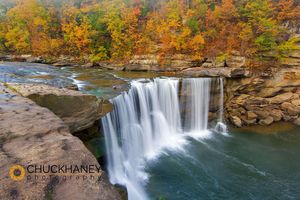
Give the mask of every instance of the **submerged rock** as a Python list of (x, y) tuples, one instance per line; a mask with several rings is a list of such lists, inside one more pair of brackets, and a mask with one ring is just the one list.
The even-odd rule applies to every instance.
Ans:
[(82, 93), (78, 91), (71, 90), (64, 88), (58, 88), (46, 85), (40, 84), (8, 84), (10, 88), (12, 88), (23, 96), (28, 98), (32, 100), (41, 106), (47, 108), (53, 112), (58, 116), (68, 125), (70, 130), (72, 133), (80, 131), (88, 128), (92, 126), (96, 120), (100, 119), (104, 115), (112, 110), (112, 105), (108, 102), (103, 101), (99, 99), (92, 95)]
[[(1, 143), (0, 148), (0, 186), (0, 199), (96, 199), (106, 200), (109, 199), (113, 200), (122, 199), (114, 187), (110, 185), (106, 179), (103, 171), (95, 174), (95, 179), (78, 179), (74, 176), (70, 179), (63, 180), (62, 176), (58, 175), (48, 176), (51, 174), (43, 174), (47, 178), (43, 178), (38, 174), (39, 178), (33, 177), (37, 174), (32, 174), (32, 179), (27, 179), (30, 174), (26, 174), (22, 180), (16, 181), (10, 178), (9, 173), (10, 167), (17, 164), (25, 167), (29, 165), (76, 165), (98, 165), (96, 160), (79, 139), (71, 135), (67, 127), (60, 118), (47, 109), (39, 106), (32, 101), (0, 85), (0, 114), (0, 139)], [(99, 175), (101, 177), (98, 181)]]

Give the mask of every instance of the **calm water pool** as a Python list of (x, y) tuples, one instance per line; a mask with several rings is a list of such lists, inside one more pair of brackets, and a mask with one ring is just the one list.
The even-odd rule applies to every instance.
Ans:
[(214, 199), (218, 200), (225, 199), (255, 199), (259, 200), (264, 199), (277, 200), (294, 199), (300, 199), (300, 128), (287, 132), (277, 133), (270, 135), (262, 135), (247, 131), (234, 130), (227, 136), (212, 133), (211, 137), (200, 140), (190, 139), (189, 144), (185, 146), (185, 150), (180, 152), (174, 152), (166, 151), (158, 160), (149, 163), (147, 171), (150, 175), (146, 188), (151, 198), (156, 199), (184, 200), (187, 199)]

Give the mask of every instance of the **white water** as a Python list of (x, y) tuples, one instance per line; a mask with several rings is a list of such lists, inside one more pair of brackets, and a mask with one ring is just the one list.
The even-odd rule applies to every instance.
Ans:
[[(175, 150), (183, 148), (183, 144), (186, 144), (185, 136), (200, 137), (205, 137), (210, 134), (208, 127), (208, 118), (210, 95), (211, 79), (207, 78), (191, 79), (183, 79), (181, 89), (179, 92), (180, 79), (166, 78), (157, 78), (152, 81), (145, 82), (141, 81), (133, 81), (130, 89), (128, 93), (124, 93), (112, 100), (114, 107), (114, 111), (106, 115), (102, 120), (106, 143), (108, 168), (110, 183), (124, 185), (127, 189), (129, 200), (141, 200), (148, 199), (147, 195), (144, 189), (147, 179), (147, 175), (144, 171), (144, 167), (146, 163), (155, 158), (166, 148)], [(220, 100), (220, 105), (219, 120), (217, 124), (223, 124), (223, 100)], [(223, 82), (219, 79), (221, 96), (223, 99)], [(185, 110), (184, 115), (181, 114), (180, 110)], [(178, 97), (181, 93), (181, 98)]]
[(211, 78), (202, 78), (200, 79), (183, 79), (182, 90), (183, 92), (188, 93), (183, 97), (185, 97), (184, 102), (186, 112), (183, 119), (184, 119), (185, 123), (184, 131), (191, 136), (196, 138), (201, 137), (205, 137), (209, 136), (208, 125), (209, 102), (210, 98), (210, 94)]
[(217, 124), (215, 128), (215, 130), (224, 134), (228, 133), (227, 132), (227, 127), (224, 123), (223, 117), (224, 113), (224, 90), (223, 86), (224, 88), (223, 79), (222, 78), (218, 79), (218, 80), (220, 88), (220, 92), (219, 107), (219, 115)]

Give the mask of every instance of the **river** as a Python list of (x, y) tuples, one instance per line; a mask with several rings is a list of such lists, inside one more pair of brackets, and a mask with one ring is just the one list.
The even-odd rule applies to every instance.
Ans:
[[(112, 116), (104, 118), (111, 120), (110, 128), (115, 127), (114, 138), (108, 138), (113, 135), (111, 130), (106, 130), (106, 141), (108, 155), (107, 168), (111, 182), (126, 187), (131, 200), (153, 199), (168, 200), (199, 200), (250, 199), (259, 200), (264, 199), (277, 200), (288, 199), (295, 200), (300, 199), (300, 129), (284, 123), (269, 127), (259, 127), (240, 129), (227, 126), (227, 130), (215, 126), (224, 121), (219, 114), (214, 123), (208, 123), (207, 108), (209, 104), (207, 98), (208, 82), (196, 80), (194, 91), (191, 81), (186, 85), (190, 89), (182, 89), (184, 85), (179, 87), (178, 77), (174, 78), (166, 78), (165, 74), (145, 73), (131, 73), (107, 71), (96, 69), (58, 68), (43, 65), (23, 63), (0, 63), (0, 81), (5, 82), (32, 83), (43, 83), (61, 87), (76, 84), (81, 91), (93, 94), (111, 100), (118, 109)], [(177, 96), (178, 90), (189, 91), (189, 97), (184, 102), (190, 108), (182, 106), (182, 97)], [(154, 90), (158, 88), (165, 88), (160, 92)], [(124, 123), (130, 126), (124, 130)], [(218, 113), (223, 113), (222, 109), (218, 108)], [(117, 168), (111, 166), (118, 162)], [(222, 108), (222, 101), (217, 104)], [(220, 87), (218, 93), (222, 93)], [(110, 146), (114, 142), (115, 147)], [(128, 94), (123, 91), (129, 90)], [(131, 93), (132, 88), (136, 88)], [(220, 95), (215, 98), (224, 96)]]

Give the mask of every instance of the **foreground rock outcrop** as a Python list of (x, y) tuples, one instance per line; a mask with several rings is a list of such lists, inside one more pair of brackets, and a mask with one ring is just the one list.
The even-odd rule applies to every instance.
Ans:
[(282, 69), (277, 72), (271, 77), (255, 77), (239, 79), (227, 79), (226, 91), (227, 96), (226, 105), (227, 117), (234, 125), (238, 127), (257, 124), (264, 125), (269, 125), (275, 122), (282, 121), (292, 122), (299, 126), (300, 118), (300, 69), (296, 68), (292, 69)]
[(120, 199), (118, 192), (106, 181), (104, 172), (99, 173), (100, 179), (73, 179), (61, 180), (61, 177), (57, 175), (45, 179), (39, 178), (36, 180), (27, 180), (27, 173), (23, 180), (16, 181), (11, 179), (9, 175), (9, 170), (11, 166), (16, 164), (24, 166), (32, 164), (41, 165), (98, 165), (96, 160), (79, 139), (71, 135), (68, 128), (63, 121), (47, 109), (39, 106), (32, 101), (19, 95), (11, 90), (0, 84), (0, 180), (0, 199), (71, 199), (96, 199), (111, 200)]
[(71, 90), (64, 88), (58, 88), (47, 85), (41, 84), (22, 84), (8, 83), (7, 85), (14, 90), (20, 94), (24, 97), (31, 99), (39, 105), (47, 108), (53, 112), (59, 117), (68, 125), (71, 132), (72, 133), (84, 130), (93, 126), (94, 122), (98, 120), (108, 112), (112, 111), (112, 106), (110, 103), (103, 100), (97, 99), (97, 97), (88, 94), (84, 94), (78, 91)]

